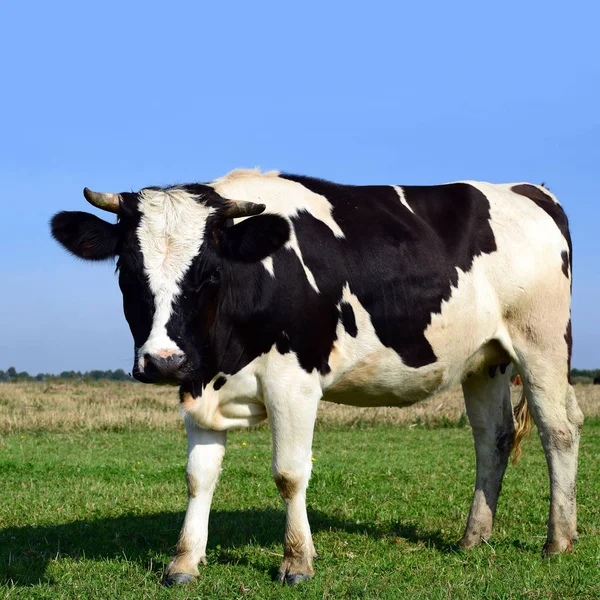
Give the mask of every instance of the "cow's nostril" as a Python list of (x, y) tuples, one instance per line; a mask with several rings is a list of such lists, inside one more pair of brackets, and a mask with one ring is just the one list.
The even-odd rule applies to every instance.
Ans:
[(186, 355), (183, 353), (176, 353), (178, 354), (173, 354), (166, 358), (167, 363), (178, 369), (185, 363), (186, 359)]

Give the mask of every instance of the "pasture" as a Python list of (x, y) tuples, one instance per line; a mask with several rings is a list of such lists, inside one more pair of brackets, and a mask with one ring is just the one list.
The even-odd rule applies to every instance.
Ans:
[(165, 589), (159, 585), (162, 569), (174, 548), (186, 505), (185, 468), (186, 442), (174, 390), (130, 383), (50, 383), (0, 384), (0, 591), (8, 598), (600, 598), (600, 386), (576, 385), (579, 404), (588, 418), (582, 434), (578, 488), (580, 541), (572, 554), (542, 560), (549, 498), (547, 468), (536, 433), (525, 443), (522, 461), (507, 470), (492, 540), (473, 551), (459, 552), (454, 547), (464, 528), (472, 494), (475, 464), (471, 433), (464, 416), (460, 392), (453, 390), (409, 409), (359, 409), (323, 404), (315, 433), (313, 474), (308, 494), (309, 514), (319, 558), (314, 579), (296, 588), (283, 588), (273, 580), (281, 559), (285, 512), (270, 473), (270, 433), (267, 427), (230, 433), (223, 472), (215, 495), (209, 528), (208, 564), (192, 587)]

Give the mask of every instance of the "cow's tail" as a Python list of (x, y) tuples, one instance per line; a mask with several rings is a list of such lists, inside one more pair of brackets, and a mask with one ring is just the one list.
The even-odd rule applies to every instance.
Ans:
[(524, 388), (519, 402), (514, 408), (514, 413), (515, 431), (510, 452), (513, 456), (511, 461), (513, 465), (517, 463), (522, 453), (521, 444), (524, 438), (531, 432), (533, 425), (533, 421), (531, 413), (530, 413)]

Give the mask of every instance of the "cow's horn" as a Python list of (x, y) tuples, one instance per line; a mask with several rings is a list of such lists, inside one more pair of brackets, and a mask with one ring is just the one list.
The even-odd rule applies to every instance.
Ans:
[(260, 214), (266, 209), (266, 205), (252, 202), (229, 200), (223, 215), (229, 218), (236, 218), (252, 216)]
[(116, 194), (92, 191), (86, 187), (83, 191), (84, 196), (89, 203), (96, 207), (113, 213), (118, 214), (120, 207), (120, 195)]

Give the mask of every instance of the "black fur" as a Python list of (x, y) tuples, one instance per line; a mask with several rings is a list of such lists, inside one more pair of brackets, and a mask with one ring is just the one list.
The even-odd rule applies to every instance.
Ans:
[[(305, 263), (314, 275), (322, 297), (334, 304), (340, 300), (343, 285), (347, 284), (369, 314), (378, 337), (385, 346), (393, 348), (407, 365), (417, 368), (436, 361), (436, 357), (424, 335), (432, 314), (440, 311), (442, 301), (450, 298), (452, 287), (458, 283), (457, 267), (468, 272), (475, 256), (496, 251), (496, 244), (489, 220), (489, 203), (483, 194), (470, 185), (462, 183), (428, 187), (404, 187), (405, 197), (415, 214), (402, 205), (396, 191), (391, 186), (345, 186), (306, 177), (284, 175), (289, 179), (300, 183), (312, 191), (325, 196), (333, 206), (333, 217), (344, 233), (345, 239), (337, 239), (328, 227), (308, 213), (302, 211), (294, 220), (295, 231), (301, 245)], [(328, 336), (329, 348), (333, 340), (333, 332), (318, 328), (319, 335)]]
[(352, 337), (356, 337), (358, 333), (354, 312), (351, 305), (347, 302), (343, 301), (340, 305), (340, 316), (342, 324), (347, 333)]
[(80, 258), (98, 261), (114, 258), (117, 252), (118, 237), (117, 226), (109, 223), (89, 213), (76, 211), (63, 211), (55, 215), (51, 221), (51, 228), (52, 236), (71, 253)]
[(217, 391), (223, 387), (227, 381), (227, 377), (220, 376), (215, 381), (213, 386), (215, 391)]
[(567, 345), (568, 352), (567, 375), (569, 383), (571, 383), (571, 369), (572, 347), (572, 330), (571, 319), (569, 319), (566, 330), (564, 336), (565, 341)]
[(236, 225), (220, 227), (216, 229), (215, 233), (220, 252), (223, 257), (232, 260), (244, 262), (257, 262), (269, 256), (288, 241), (290, 234), (289, 224), (286, 220), (276, 215), (266, 215), (247, 219)]
[(568, 279), (569, 275), (569, 254), (566, 250), (561, 252), (562, 262), (562, 270), (564, 274)]

